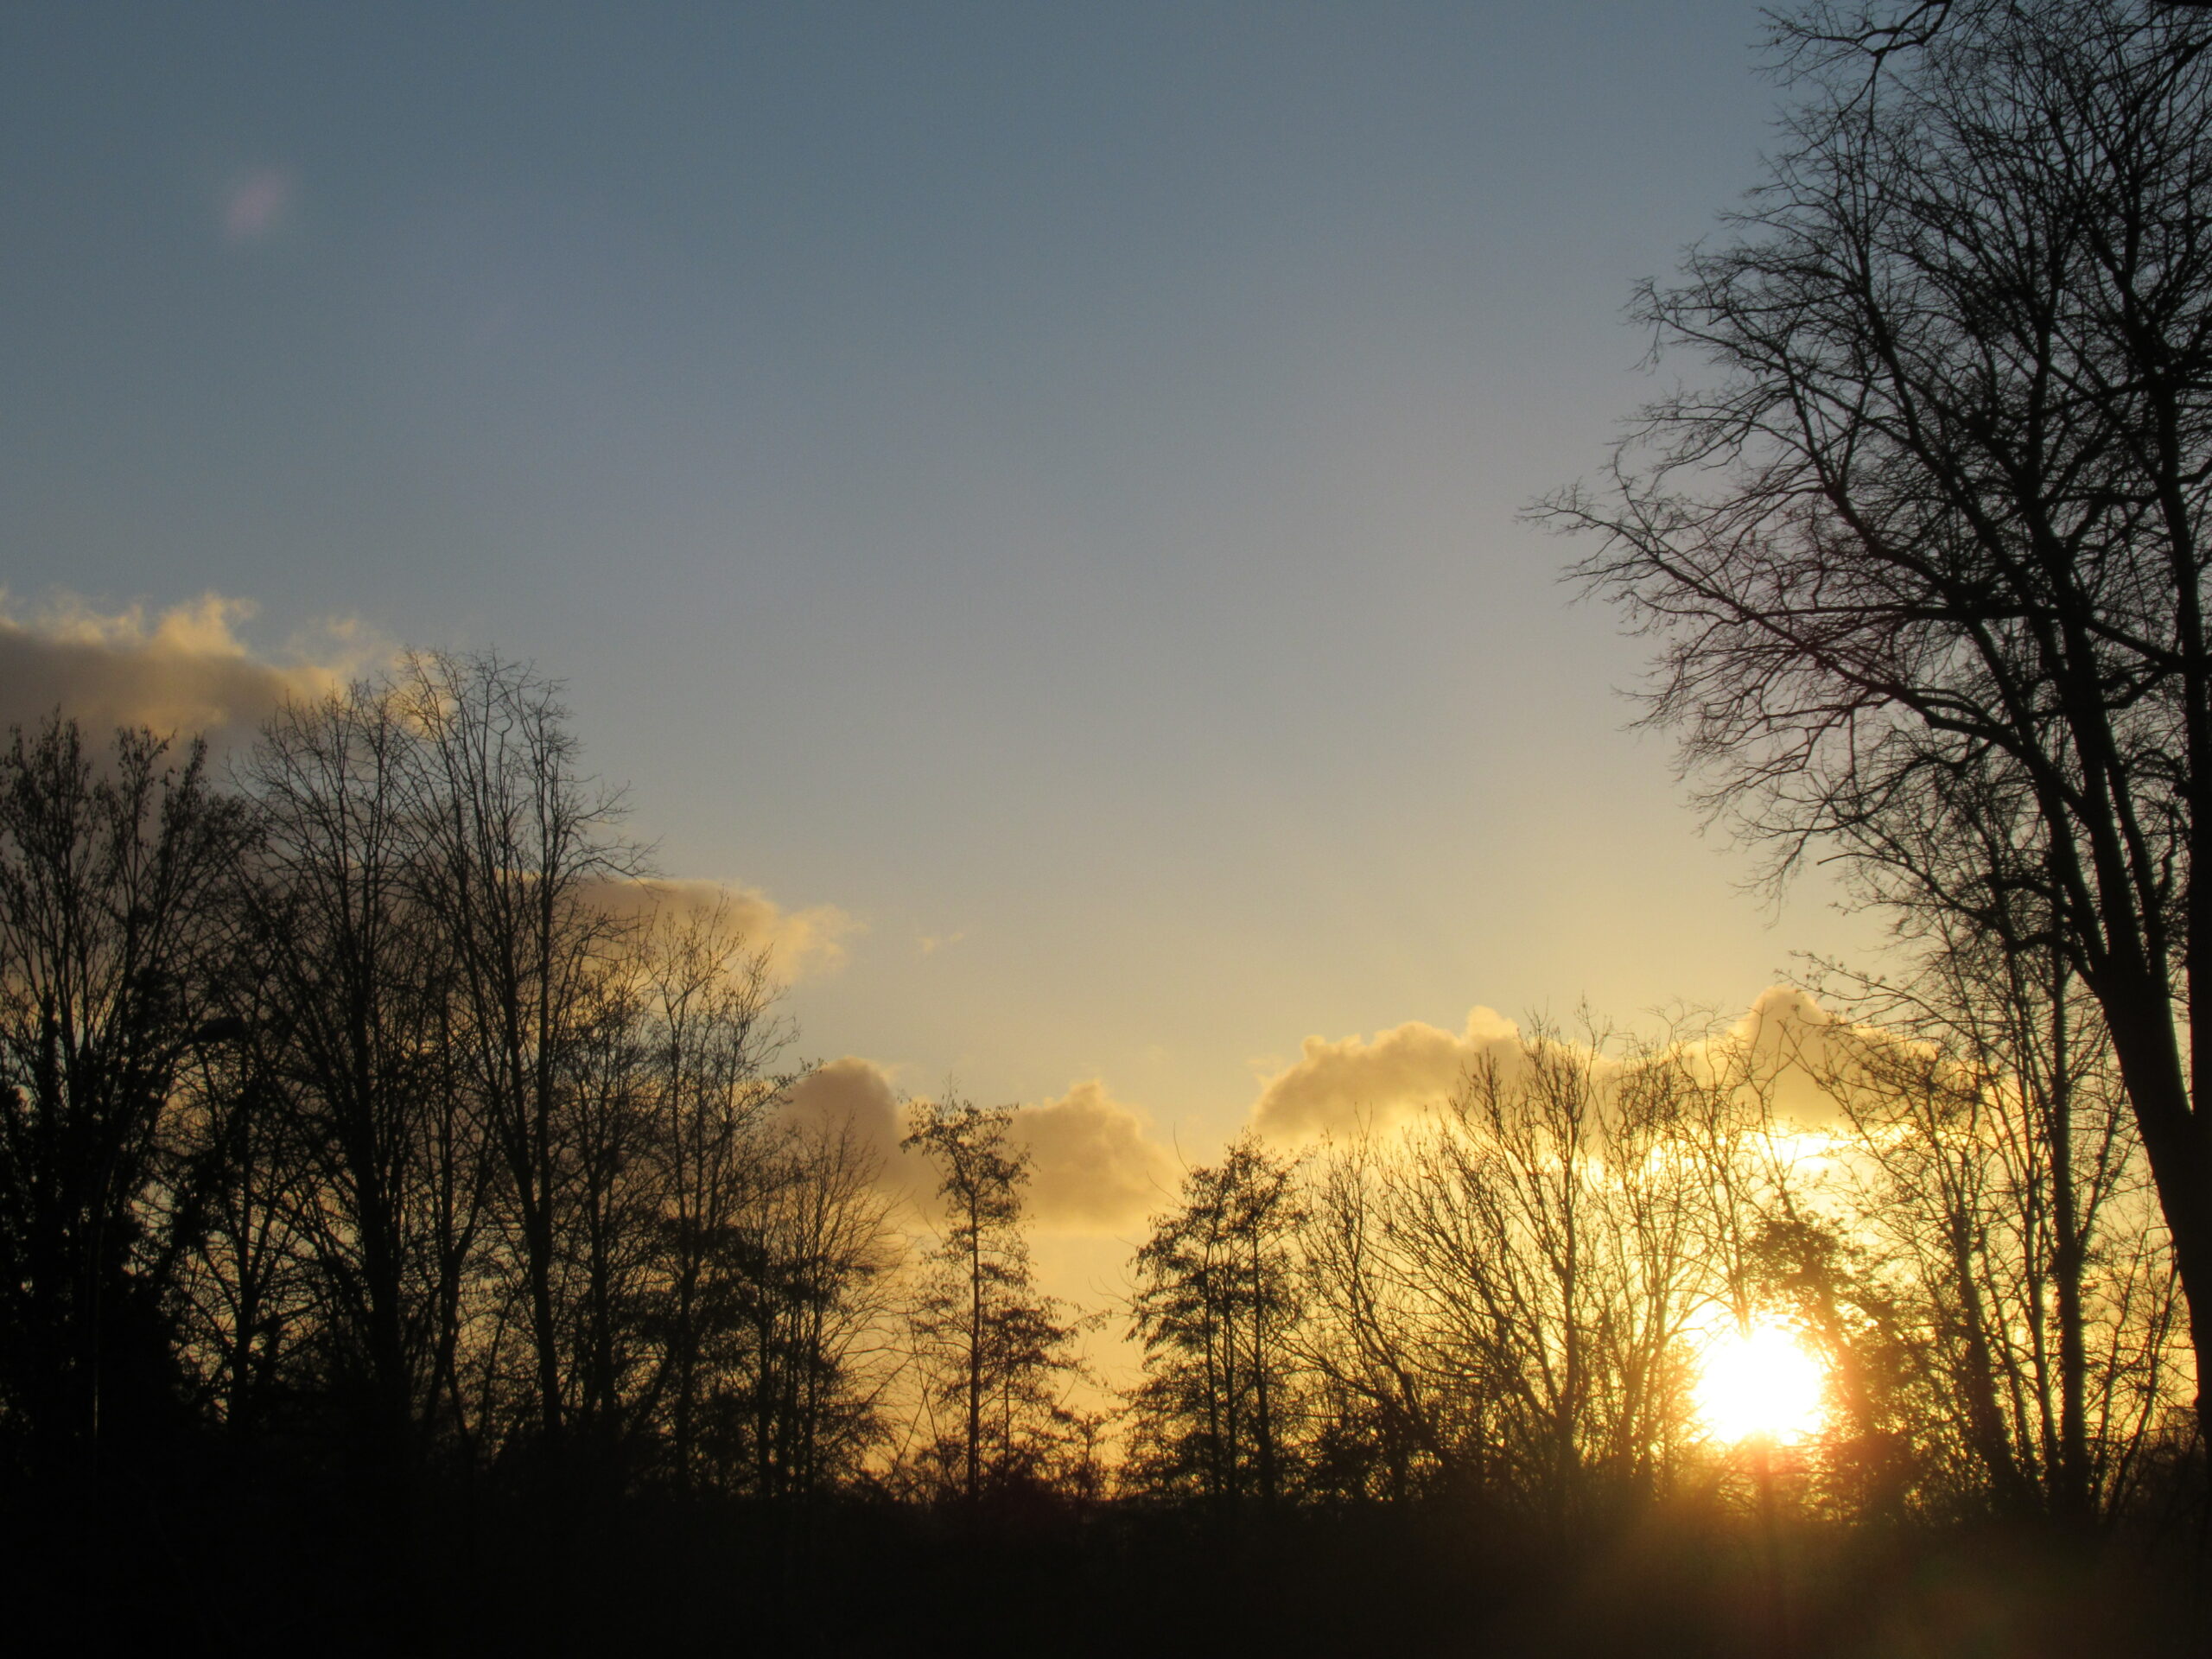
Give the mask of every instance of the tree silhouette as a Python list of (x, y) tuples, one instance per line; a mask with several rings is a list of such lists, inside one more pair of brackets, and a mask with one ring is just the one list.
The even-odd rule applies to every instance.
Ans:
[(251, 1015), (246, 1035), (261, 1087), (282, 1092), (294, 1160), (289, 1208), (312, 1263), (321, 1326), (307, 1338), (359, 1432), (358, 1452), (400, 1503), (436, 1402), (459, 1410), (457, 1367), (462, 1287), (490, 1173), (474, 1116), (460, 1090), (450, 947), (427, 900), (421, 739), (390, 689), (365, 684), (276, 714), (243, 770), (257, 809), (261, 839), (243, 880), (245, 962), (232, 979), (233, 1006)]
[(447, 933), (466, 1041), (460, 1046), (502, 1175), (495, 1214), (516, 1250), (532, 1352), (538, 1430), (549, 1452), (559, 1457), (566, 1402), (564, 1308), (561, 1305), (558, 1238), (573, 1192), (574, 1126), (563, 1069), (586, 1008), (591, 976), (614, 926), (585, 899), (588, 883), (628, 871), (635, 860), (609, 836), (619, 803), (582, 776), (557, 687), (521, 665), (488, 658), (467, 660), (426, 653), (407, 659), (397, 690), (421, 747), (424, 898)]
[(1072, 1344), (1077, 1328), (1035, 1284), (1024, 1228), (1021, 1188), (1028, 1180), (1028, 1155), (1013, 1144), (1011, 1107), (982, 1108), (950, 1096), (915, 1105), (903, 1147), (921, 1152), (937, 1165), (945, 1217), (913, 1315), (914, 1334), (928, 1370), (926, 1396), (940, 1423), (928, 1453), (971, 1510), (988, 1493), (1034, 1479), (1047, 1462), (1060, 1381), (1079, 1369)]
[(154, 1231), (160, 1209), (149, 1202), (175, 1086), (208, 1012), (202, 1004), (219, 934), (218, 903), (246, 834), (244, 814), (209, 788), (200, 745), (173, 765), (167, 743), (146, 732), (120, 731), (103, 760), (87, 753), (75, 722), (55, 716), (29, 737), (18, 728), (0, 758), (0, 1417), (23, 1440), (31, 1465), (52, 1476), (96, 1466), (102, 1443), (156, 1421), (173, 1404), (177, 1378), (167, 1301), (178, 1251)]
[[(1886, 898), (1929, 899), (1993, 931), (2003, 894), (2027, 887), (2057, 949), (2101, 1007), (2177, 1249), (2201, 1378), (2212, 1377), (2212, 1062), (2201, 1001), (2212, 983), (2212, 883), (2192, 879), (2212, 830), (2201, 798), (2212, 771), (2212, 641), (2203, 607), (2212, 429), (2212, 65), (2202, 18), (2105, 0), (1965, 8), (1868, 83), (1851, 56), (1812, 68), (1783, 151), (1724, 240), (1692, 254), (1681, 284), (1645, 289), (1638, 309), (1662, 339), (1704, 353), (1720, 378), (1652, 405), (1603, 497), (1570, 495), (1554, 510), (1604, 539), (1580, 572), (1666, 642), (1651, 718), (1676, 727), (1713, 780), (1710, 798), (1793, 861), (1815, 841), (1841, 847)], [(2018, 802), (2026, 839), (1972, 871), (1919, 869), (1886, 861), (1897, 815), (1942, 817), (1967, 779)]]
[(1150, 1236), (1136, 1254), (1133, 1332), (1144, 1344), (1147, 1376), (1134, 1395), (1139, 1426), (1135, 1453), (1143, 1481), (1158, 1491), (1193, 1491), (1231, 1528), (1248, 1501), (1271, 1510), (1283, 1496), (1299, 1408), (1294, 1333), (1301, 1310), (1294, 1237), (1303, 1217), (1296, 1165), (1270, 1153), (1249, 1133), (1233, 1142), (1217, 1165), (1190, 1171), (1176, 1209), (1154, 1219)]

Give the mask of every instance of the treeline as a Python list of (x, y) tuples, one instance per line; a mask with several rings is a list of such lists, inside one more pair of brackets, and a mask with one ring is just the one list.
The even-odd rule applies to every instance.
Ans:
[(1133, 1398), (1129, 1486), (1190, 1498), (1228, 1518), (1299, 1501), (1403, 1503), (1436, 1496), (1566, 1544), (1687, 1497), (1749, 1498), (1752, 1463), (1699, 1405), (1700, 1374), (1732, 1333), (1782, 1325), (1827, 1377), (1821, 1427), (1777, 1454), (1794, 1510), (1829, 1522), (1928, 1524), (2005, 1517), (2088, 1527), (2128, 1516), (2184, 1529), (2196, 1512), (2194, 1384), (2171, 1257), (2118, 1086), (2088, 1008), (2047, 1001), (2009, 1009), (2019, 1025), (1996, 1033), (1927, 1017), (1920, 1029), (1830, 1021), (1624, 1043), (1541, 1027), (1477, 1062), (1456, 1095), (1402, 1124), (1360, 1133), (1294, 1161), (1248, 1135), (1215, 1166), (1195, 1170), (1137, 1256), (1135, 1309), (1148, 1375)]
[[(1388, 1548), (1575, 1553), (1660, 1512), (1726, 1528), (1752, 1499), (1748, 1465), (1696, 1408), (1700, 1359), (1727, 1331), (1785, 1318), (1831, 1376), (1826, 1430), (1782, 1457), (1778, 1481), (1794, 1521), (1916, 1525), (1999, 1516), (2185, 1530), (2202, 1491), (2176, 1274), (2095, 1006), (2049, 957), (1930, 950), (1910, 993), (1856, 986), (1863, 1018), (1631, 1041), (1542, 1027), (1491, 1048), (1449, 1101), (1293, 1155), (1248, 1135), (1160, 1198), (1118, 1306), (1075, 1310), (1039, 1288), (1029, 1259), (1017, 1113), (947, 1098), (912, 1103), (906, 1141), (938, 1184), (925, 1221), (850, 1127), (797, 1116), (772, 963), (719, 911), (655, 887), (610, 795), (586, 776), (553, 685), (513, 663), (418, 654), (380, 680), (281, 710), (219, 779), (201, 749), (126, 730), (100, 747), (60, 715), (0, 751), (0, 1452), (18, 1560), (129, 1521), (190, 1606), (219, 1605), (194, 1532), (235, 1526), (253, 1490), (308, 1506), (317, 1563), (250, 1571), (353, 1582), (379, 1604), (463, 1560), (528, 1559), (506, 1587), (618, 1572), (609, 1527), (675, 1528), (659, 1560), (697, 1562), (678, 1600), (737, 1573), (752, 1585), (806, 1580), (851, 1534), (1009, 1549), (1059, 1539), (1047, 1581), (1173, 1537), (1224, 1563), (1385, 1516)], [(1119, 1397), (1084, 1371), (1083, 1337), (1104, 1324), (1126, 1331), (1144, 1371)], [(1827, 1119), (1807, 1132), (1777, 1102), (1791, 1078)], [(245, 1532), (262, 1552), (301, 1547), (266, 1516)]]
[(654, 908), (611, 798), (584, 779), (552, 687), (512, 664), (420, 656), (385, 681), (278, 714), (221, 785), (203, 756), (132, 732), (96, 753), (70, 721), (16, 736), (0, 766), (0, 986), (4, 988), (0, 1121), (0, 1415), (12, 1471), (35, 1487), (74, 1478), (180, 1431), (308, 1445), (371, 1472), (397, 1516), (434, 1471), (550, 1469), (611, 1491), (644, 1479), (780, 1497), (846, 1479), (880, 1437), (881, 1302), (896, 1248), (871, 1157), (846, 1135), (785, 1122), (770, 964), (717, 912)]

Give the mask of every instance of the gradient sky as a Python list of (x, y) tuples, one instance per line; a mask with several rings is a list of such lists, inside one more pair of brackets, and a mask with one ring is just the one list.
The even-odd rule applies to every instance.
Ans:
[(1038, 1103), (1095, 1077), (1189, 1157), (1208, 1157), (1303, 1041), (1591, 1002), (1623, 1020), (1679, 999), (1741, 1010), (1802, 950), (1863, 951), (1877, 935), (1808, 882), (1776, 914), (1738, 890), (1750, 861), (1698, 831), (1662, 737), (1624, 731), (1643, 649), (1558, 582), (1570, 547), (1515, 521), (1519, 507), (1596, 467), (1618, 421), (1653, 389), (1623, 304), (1751, 182), (1777, 92), (1754, 74), (1751, 3), (879, 5), (18, 3), (0, 10), (0, 568), (14, 615), (177, 607), (211, 591), (258, 604), (244, 635), (266, 655), (334, 618), (397, 642), (505, 651), (565, 678), (587, 748), (671, 874), (732, 880), (852, 918), (843, 963), (792, 992), (806, 1054), (868, 1056), (906, 1087)]

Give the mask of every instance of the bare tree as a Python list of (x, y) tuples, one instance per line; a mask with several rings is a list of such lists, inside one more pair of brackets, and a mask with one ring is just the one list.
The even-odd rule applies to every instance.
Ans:
[(617, 926), (588, 901), (590, 883), (631, 869), (636, 858), (611, 837), (619, 803), (582, 775), (556, 686), (523, 666), (496, 658), (414, 655), (400, 670), (398, 695), (423, 754), (418, 809), (428, 848), (419, 868), (421, 902), (444, 928), (465, 1026), (463, 1052), (502, 1174), (498, 1214), (514, 1255), (531, 1349), (537, 1433), (556, 1456), (564, 1423), (564, 1323), (557, 1282), (563, 1209), (573, 1198), (575, 1142), (564, 1070), (587, 1007), (593, 974)]
[(76, 723), (56, 716), (31, 736), (16, 728), (0, 758), (0, 1421), (27, 1439), (33, 1463), (54, 1471), (98, 1456), (103, 1437), (158, 1419), (177, 1382), (167, 1312), (176, 1251), (151, 1230), (149, 1199), (175, 1084), (207, 1011), (201, 1004), (220, 931), (215, 905), (246, 833), (243, 814), (209, 788), (200, 745), (173, 763), (167, 741), (145, 732), (120, 731), (105, 757), (87, 753)]
[(1954, 1435), (1962, 1458), (1925, 1443), (1914, 1460), (1923, 1485), (1938, 1485), (1947, 1468), (1970, 1468), (1964, 1487), (2009, 1509), (2082, 1522), (2124, 1504), (2185, 1367), (2172, 1351), (2177, 1299), (2170, 1256), (2097, 1010), (2053, 951), (1999, 950), (1967, 936), (1904, 988), (1860, 983), (1857, 1022), (1831, 1033), (1821, 1077), (1856, 1132), (1850, 1208), (1885, 1281), (1904, 1356), (1921, 1384), (1919, 1409), (1902, 1426), (1921, 1437)]
[(1135, 1391), (1137, 1471), (1148, 1486), (1170, 1493), (1193, 1491), (1231, 1527), (1248, 1501), (1271, 1510), (1284, 1495), (1298, 1415), (1298, 1373), (1292, 1333), (1301, 1312), (1294, 1242), (1302, 1217), (1296, 1164), (1269, 1153), (1249, 1133), (1229, 1147), (1219, 1164), (1187, 1173), (1177, 1208), (1153, 1219), (1150, 1236), (1136, 1254), (1132, 1333), (1144, 1343), (1146, 1379)]
[[(2056, 947), (2101, 1007), (2175, 1244), (2202, 1379), (2212, 1370), (2212, 1048), (2196, 1039), (2212, 945), (2212, 883), (2192, 880), (2196, 853), (2212, 830), (2199, 799), (2212, 758), (2212, 645), (2203, 607), (2212, 423), (2212, 33), (2192, 14), (2104, 0), (1965, 8), (1869, 83), (1854, 63), (1815, 70), (1770, 176), (1719, 243), (1694, 252), (1679, 286), (1646, 288), (1638, 308), (1663, 340), (1692, 346), (1720, 369), (1717, 385), (1661, 399), (1620, 458), (1608, 496), (1568, 496), (1554, 510), (1605, 539), (1580, 571), (1666, 642), (1651, 718), (1681, 728), (1691, 760), (1712, 767), (1712, 799), (1791, 861), (1818, 841), (1974, 918), (2007, 887), (2031, 886)], [(1884, 864), (1883, 820), (1941, 803), (1955, 780), (1974, 772), (2020, 803), (2029, 855), (1936, 888), (1930, 873)]]
[(1465, 1487), (1480, 1484), (1483, 1464), (1478, 1410), (1468, 1390), (1450, 1387), (1431, 1363), (1430, 1329), (1414, 1287), (1402, 1272), (1390, 1223), (1391, 1198), (1385, 1173), (1396, 1151), (1365, 1128), (1351, 1138), (1326, 1145), (1309, 1173), (1300, 1248), (1305, 1318), (1294, 1333), (1302, 1365), (1315, 1377), (1325, 1405), (1317, 1433), (1322, 1483), (1344, 1496), (1404, 1500), (1441, 1477)]
[(167, 1166), (161, 1177), (179, 1257), (175, 1289), (180, 1352), (200, 1381), (209, 1410), (234, 1443), (245, 1443), (269, 1427), (273, 1407), (300, 1371), (298, 1362), (319, 1331), (319, 1278), (302, 1201), (315, 1190), (314, 1173), (289, 1101), (252, 1037), (281, 1007), (274, 976), (253, 943), (254, 929), (237, 925), (251, 912), (233, 891), (226, 897), (232, 938), (212, 988), (211, 1004), (229, 1010), (201, 1023), (179, 1078), (172, 1127), (163, 1139)]
[(1649, 1368), (1664, 1357), (1693, 1304), (1692, 1263), (1680, 1225), (1642, 1228), (1643, 1205), (1623, 1204), (1638, 1166), (1643, 1104), (1613, 1087), (1596, 1040), (1574, 1043), (1540, 1030), (1525, 1043), (1513, 1069), (1485, 1055), (1448, 1109), (1416, 1134), (1395, 1186), (1394, 1222), (1412, 1281), (1459, 1350), (1483, 1398), (1478, 1408), (1490, 1465), (1504, 1484), (1571, 1523), (1592, 1498), (1599, 1471), (1642, 1479), (1641, 1462), (1679, 1406)]
[(760, 1498), (787, 1503), (812, 1497), (853, 1473), (881, 1431), (878, 1404), (895, 1368), (890, 1338), (889, 1272), (897, 1261), (889, 1226), (893, 1200), (880, 1188), (880, 1159), (840, 1127), (773, 1135), (758, 1197), (724, 1259), (733, 1280), (741, 1342), (722, 1384), (750, 1491)]
[(645, 939), (645, 973), (653, 1123), (650, 1145), (658, 1237), (651, 1315), (658, 1351), (653, 1392), (670, 1435), (670, 1453), (679, 1485), (699, 1479), (709, 1415), (728, 1392), (721, 1384), (733, 1363), (732, 1345), (742, 1342), (743, 1249), (772, 1177), (769, 1112), (788, 1080), (769, 1070), (790, 1033), (775, 1014), (766, 956), (749, 949), (721, 913), (685, 921), (658, 918)]
[(1028, 1181), (1028, 1155), (1012, 1142), (1013, 1107), (981, 1108), (951, 1096), (916, 1104), (903, 1147), (920, 1151), (938, 1165), (946, 1217), (912, 1320), (927, 1371), (925, 1403), (953, 1421), (936, 1433), (928, 1452), (971, 1508), (988, 1492), (1032, 1479), (1048, 1459), (1051, 1421), (1059, 1406), (1057, 1384), (1080, 1369), (1072, 1345), (1077, 1327), (1034, 1282), (1023, 1224), (1022, 1186)]
[(261, 1087), (277, 1091), (299, 1162), (289, 1207), (316, 1268), (325, 1382), (349, 1402), (369, 1464), (404, 1484), (439, 1397), (461, 1415), (454, 1357), (461, 1336), (462, 1283), (483, 1193), (485, 1166), (455, 1071), (449, 950), (420, 892), (424, 843), (416, 734), (389, 688), (364, 683), (315, 703), (287, 706), (274, 715), (243, 767), (263, 828), (241, 889), (251, 992), (245, 1038)]
[(639, 1383), (652, 1366), (651, 1305), (662, 1238), (662, 1189), (658, 1166), (659, 1046), (651, 1020), (651, 999), (635, 936), (585, 984), (563, 1061), (572, 1140), (573, 1188), (559, 1233), (558, 1302), (567, 1317), (573, 1354), (567, 1363), (573, 1436), (582, 1465), (603, 1480), (620, 1485), (646, 1413)]
[(1302, 1337), (1309, 1364), (1375, 1434), (1387, 1490), (1399, 1493), (1430, 1479), (1569, 1532), (1662, 1488), (1694, 1446), (1687, 1394), (1695, 1370), (1692, 1330), (1718, 1316), (1748, 1317), (1761, 1289), (1757, 1238), (1787, 1173), (1769, 1116), (1774, 1060), (1726, 1033), (1675, 1032), (1663, 1040), (1618, 1046), (1595, 1029), (1575, 1039), (1537, 1024), (1512, 1056), (1485, 1055), (1454, 1096), (1386, 1136), (1363, 1136), (1323, 1158), (1301, 1236), (1311, 1313)]

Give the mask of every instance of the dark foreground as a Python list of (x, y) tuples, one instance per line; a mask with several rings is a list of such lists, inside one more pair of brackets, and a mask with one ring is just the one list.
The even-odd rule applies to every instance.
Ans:
[(1302, 1513), (1236, 1531), (1157, 1509), (1045, 1504), (978, 1519), (858, 1500), (772, 1514), (715, 1503), (638, 1500), (601, 1505), (455, 1491), (416, 1498), (406, 1525), (372, 1524), (380, 1503), (342, 1478), (315, 1482), (229, 1468), (152, 1484), (128, 1476), (111, 1481), (102, 1500), (12, 1493), (6, 1518), (7, 1651), (346, 1655), (594, 1654), (1331, 1654), (1880, 1656), (1882, 1659), (2201, 1654), (2212, 1649), (2200, 1544), (2118, 1536), (2088, 1541), (1990, 1525), (1839, 1531), (1787, 1520), (1772, 1535), (1716, 1499), (1657, 1510), (1571, 1548), (1440, 1504)]

